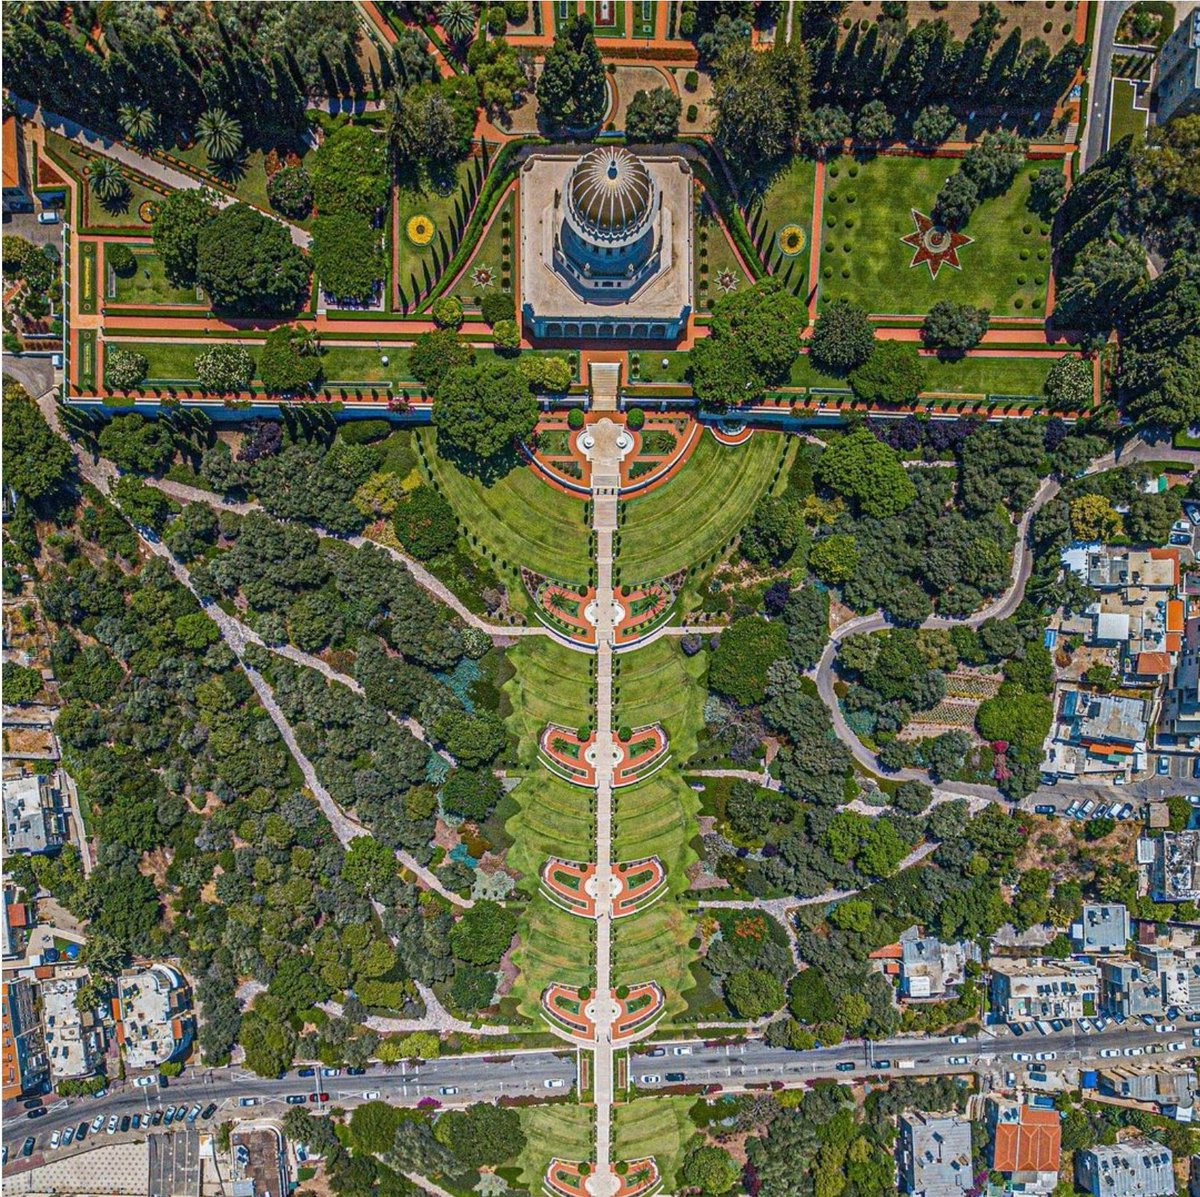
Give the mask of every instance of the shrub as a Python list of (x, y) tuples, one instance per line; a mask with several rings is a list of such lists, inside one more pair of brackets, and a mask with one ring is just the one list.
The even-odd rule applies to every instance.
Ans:
[(686, 110), (686, 118), (688, 122), (693, 123), (698, 120), (698, 107), (694, 104), (689, 104)]
[(285, 216), (295, 219), (304, 219), (311, 213), (313, 202), (313, 190), (311, 178), (303, 166), (289, 166), (277, 171), (267, 182), (267, 194), (272, 207)]
[(519, 349), (521, 336), (520, 329), (515, 320), (497, 320), (493, 326), (493, 333), (496, 350), (506, 352), (514, 352)]
[(107, 251), (107, 262), (117, 276), (124, 278), (130, 277), (136, 272), (137, 264), (135, 255), (128, 247), (122, 244), (110, 245)]
[(644, 411), (638, 407), (630, 407), (626, 413), (626, 424), (629, 429), (636, 431), (643, 427), (645, 420)]
[(271, 330), (267, 335), (259, 364), (259, 376), (265, 388), (272, 393), (287, 393), (311, 387), (320, 376), (321, 362), (316, 342), (304, 330), (291, 326), (281, 325)]
[(515, 24), (520, 24), (527, 20), (529, 15), (529, 5), (528, 0), (505, 0), (504, 7), (509, 21)]
[(105, 380), (108, 386), (116, 390), (128, 390), (138, 387), (145, 378), (148, 370), (148, 361), (143, 354), (114, 347), (106, 349), (104, 369)]
[(489, 33), (498, 37), (503, 35), (507, 26), (507, 14), (503, 5), (492, 5), (487, 12), (487, 28)]
[(513, 320), (515, 316), (515, 299), (511, 292), (501, 291), (488, 291), (483, 296), (480, 304), (482, 317), (488, 324), (493, 325), (502, 320)]
[(243, 346), (219, 343), (197, 356), (195, 363), (196, 377), (205, 391), (223, 393), (240, 391), (249, 385), (254, 376), (255, 364), (253, 357)]
[(373, 442), (387, 437), (392, 432), (392, 426), (387, 419), (365, 419), (352, 421), (340, 426), (339, 431), (339, 437), (345, 444), (364, 444)]
[(393, 524), (396, 535), (405, 549), (420, 560), (429, 560), (452, 547), (457, 537), (457, 522), (450, 504), (431, 487), (422, 484), (414, 490), (406, 501), (398, 506), (393, 518)]
[(687, 71), (684, 82), (685, 91), (694, 92), (698, 89), (699, 77), (698, 73), (695, 69)]
[(573, 430), (578, 430), (582, 428), (585, 422), (584, 412), (578, 408), (574, 408), (569, 411), (567, 419), (568, 427)]
[(462, 302), (456, 297), (452, 296), (444, 296), (434, 301), (430, 312), (435, 322), (441, 327), (459, 328), (463, 322), (464, 315)]
[(633, 732), (631, 727), (627, 725), (621, 725), (618, 729), (618, 740), (622, 743), (627, 743), (631, 740)]

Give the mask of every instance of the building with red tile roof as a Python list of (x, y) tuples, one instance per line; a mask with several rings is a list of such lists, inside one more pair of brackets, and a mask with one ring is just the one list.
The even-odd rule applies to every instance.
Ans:
[(1051, 1193), (1057, 1185), (1061, 1160), (1061, 1119), (1058, 1111), (1033, 1107), (1008, 1099), (991, 1097), (987, 1105), (987, 1122), (991, 1136), (991, 1168), (1005, 1175), (1009, 1186), (1026, 1194)]

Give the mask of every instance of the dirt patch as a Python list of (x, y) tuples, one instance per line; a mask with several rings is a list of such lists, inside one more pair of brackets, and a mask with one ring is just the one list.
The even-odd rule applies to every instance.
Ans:
[(1135, 842), (1139, 834), (1139, 823), (1135, 820), (1118, 823), (1112, 833), (1098, 840), (1088, 841), (1082, 837), (1083, 822), (1061, 818), (1044, 818), (1034, 816), (1032, 830), (1015, 865), (1021, 872), (1035, 867), (1048, 870), (1056, 882), (1070, 880), (1085, 882), (1104, 870), (1107, 865), (1127, 867), (1133, 858)]
[[(1074, 24), (1076, 19), (1075, 4), (1069, 8), (1065, 0), (1045, 0), (1041, 3), (1016, 3), (1011, 1), (999, 3), (1001, 19), (996, 39), (992, 46), (993, 54), (1016, 27), (1021, 30), (1023, 45), (1035, 36), (1046, 43), (1052, 55), (1073, 38)], [(979, 13), (977, 4), (958, 3), (936, 8), (930, 3), (919, 0), (910, 0), (907, 6), (908, 28), (912, 29), (923, 20), (946, 20), (955, 38), (960, 41), (965, 39)], [(874, 0), (853, 0), (844, 10), (842, 37), (846, 35), (845, 22), (877, 21), (882, 7)], [(1048, 32), (1044, 27), (1048, 22), (1051, 27)]]
[(4, 749), (7, 754), (19, 754), (57, 759), (57, 752), (54, 745), (53, 733), (49, 729), (9, 728), (3, 732), (3, 741)]

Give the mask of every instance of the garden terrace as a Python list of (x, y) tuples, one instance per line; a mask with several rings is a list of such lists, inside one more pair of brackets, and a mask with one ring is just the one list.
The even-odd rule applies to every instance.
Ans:
[[(208, 309), (208, 301), (199, 287), (175, 287), (167, 278), (160, 258), (149, 243), (130, 243), (124, 240), (107, 239), (99, 243), (103, 247), (104, 313), (124, 307), (158, 306), (187, 309), (190, 314)], [(134, 254), (135, 268), (129, 275), (117, 275), (110, 262), (111, 252), (116, 246), (126, 246)]]
[(706, 192), (700, 216), (695, 223), (696, 251), (694, 262), (694, 293), (696, 297), (696, 308), (699, 313), (709, 313), (714, 303), (724, 295), (752, 286), (756, 279), (735, 248), (727, 230), (711, 199)]
[(551, 724), (545, 728), (539, 743), (539, 761), (548, 769), (563, 780), (582, 787), (595, 788), (596, 776), (593, 752), (589, 757), (589, 750), (595, 745), (595, 733), (590, 734), (586, 739), (581, 740), (577, 731), (559, 725)]
[[(594, 863), (583, 864), (558, 858), (549, 858), (543, 867), (541, 874), (542, 890), (551, 901), (572, 913), (587, 918), (595, 918), (595, 881), (596, 867)], [(614, 919), (630, 915), (654, 902), (667, 891), (665, 870), (656, 857), (613, 864), (614, 895), (612, 901), (612, 912)]]
[[(513, 231), (515, 216), (515, 191), (511, 186), (489, 218), (472, 256), (453, 284), (446, 293), (459, 299), (468, 313), (478, 313), (483, 298), (490, 293), (511, 290), (513, 273)], [(507, 286), (503, 281), (507, 275)]]
[(650, 981), (626, 986), (619, 986), (612, 991), (612, 996), (619, 1006), (619, 1012), (613, 1022), (612, 1037), (614, 1043), (642, 1037), (649, 1032), (665, 1010), (665, 997), (662, 989), (657, 982)]
[(632, 785), (644, 780), (663, 766), (669, 758), (668, 741), (663, 729), (657, 724), (632, 729), (632, 734), (627, 742), (617, 741), (621, 756), (615, 767), (613, 782), (614, 788)]
[(553, 631), (584, 647), (594, 648), (596, 644), (596, 625), (586, 614), (589, 606), (595, 602), (596, 590), (594, 586), (581, 589), (540, 577), (525, 569), (521, 569), (522, 582), (533, 599), (537, 618)]
[(810, 242), (816, 183), (816, 162), (798, 154), (772, 176), (757, 183), (755, 192), (747, 206), (747, 223), (751, 237), (763, 263), (772, 274), (780, 277), (794, 293), (803, 296), (807, 290), (811, 247)]
[(822, 208), (819, 269), (821, 302), (843, 297), (879, 314), (909, 315), (927, 312), (934, 302), (944, 298), (985, 308), (997, 316), (1046, 315), (1050, 260), (1049, 227), (1028, 208), (1031, 180), (1039, 167), (1030, 161), (1004, 194), (982, 200), (962, 231), (973, 240), (959, 251), (960, 271), (943, 265), (934, 276), (925, 264), (912, 265), (915, 250), (901, 239), (915, 232), (913, 211), (929, 215), (942, 185), (960, 166), (956, 158), (881, 154), (862, 160), (842, 156), (828, 165)]
[(589, 989), (569, 986), (553, 982), (542, 992), (541, 1003), (544, 1016), (556, 1032), (572, 1039), (590, 1043), (595, 1039), (595, 1022), (587, 1012), (594, 999)]
[[(654, 1156), (640, 1159), (620, 1161), (614, 1169), (618, 1184), (612, 1197), (647, 1197), (661, 1186), (662, 1179)], [(593, 1169), (591, 1164), (552, 1158), (548, 1166), (543, 1181), (543, 1189), (552, 1197), (584, 1197), (588, 1192), (587, 1179)]]

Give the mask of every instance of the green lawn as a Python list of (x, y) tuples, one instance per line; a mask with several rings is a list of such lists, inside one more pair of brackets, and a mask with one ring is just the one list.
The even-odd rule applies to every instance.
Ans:
[[(211, 162), (203, 148), (197, 143), (186, 149), (175, 148), (170, 151), (172, 155), (196, 169), (213, 175), (225, 181), (233, 188), (238, 199), (267, 211), (273, 211), (267, 193), (267, 177), (264, 152), (260, 150), (252, 151), (225, 173)], [(301, 161), (306, 161), (311, 151), (305, 151)], [(310, 221), (292, 221), (306, 226)]]
[(84, 194), (85, 220), (86, 227), (105, 227), (136, 228), (149, 232), (150, 225), (139, 217), (139, 207), (145, 201), (160, 202), (163, 196), (143, 186), (127, 174), (128, 192), (119, 205), (111, 208), (103, 205), (91, 191), (85, 180), (84, 171), (92, 160), (79, 151), (76, 143), (52, 131), (46, 130), (46, 146), (55, 161), (63, 165), (81, 181)]
[(123, 277), (109, 273), (108, 258), (114, 243), (109, 242), (104, 245), (105, 259), (103, 281), (104, 293), (112, 302), (139, 306), (195, 304), (205, 302), (194, 287), (176, 287), (166, 277), (161, 260), (151, 247), (134, 247), (137, 269), (130, 277)]
[(595, 36), (600, 37), (614, 37), (619, 38), (625, 36), (626, 6), (625, 0), (612, 0), (610, 7), (612, 14), (609, 25), (600, 25), (597, 20), (599, 6), (595, 0), (585, 0), (585, 10), (592, 18), (595, 23)]
[(518, 755), (522, 765), (533, 765), (537, 751), (537, 738), (547, 723), (552, 722), (573, 728), (592, 723), (595, 716), (589, 696), (592, 673), (593, 655), (578, 652), (548, 637), (526, 637), (508, 651), (508, 660), (516, 671), (505, 687), (514, 711), (508, 722), (510, 730), (519, 737)]
[(147, 382), (165, 381), (196, 382), (195, 359), (215, 342), (140, 342), (135, 339), (116, 341), (110, 337), (107, 342), (140, 353), (146, 357), (148, 363)]
[(677, 1172), (690, 1142), (698, 1133), (688, 1113), (695, 1098), (656, 1096), (637, 1098), (627, 1104), (619, 1105), (614, 1109), (614, 1155), (616, 1159), (636, 1159), (653, 1155), (663, 1178), (665, 1192), (677, 1191)]
[[(436, 282), (458, 246), (459, 234), (468, 214), (467, 179), (482, 167), (479, 160), (469, 159), (456, 166), (454, 185), (444, 193), (429, 186), (402, 187), (397, 191), (399, 276), (397, 280), (401, 303), (410, 305)], [(407, 234), (407, 222), (414, 216), (426, 216), (434, 225), (433, 239), (425, 245), (414, 244)]]
[[(999, 357), (967, 357), (951, 360), (941, 360), (935, 357), (921, 357), (926, 376), (923, 391), (927, 393), (1026, 395), (1037, 397), (1042, 395), (1044, 380), (1055, 359), (1051, 354), (1030, 354), (1025, 356)], [(847, 379), (824, 373), (812, 365), (807, 354), (802, 354), (794, 365), (789, 378), (789, 385), (800, 387), (850, 389)]]
[(425, 449), (429, 468), (464, 525), (483, 544), (513, 566), (524, 565), (563, 581), (586, 581), (590, 573), (589, 530), (585, 521), (587, 504), (551, 487), (528, 467), (518, 466), (490, 485), (463, 473), (436, 452), (436, 430), (422, 427), (416, 436)]
[(640, 350), (639, 355), (639, 370), (637, 376), (633, 376), (631, 363), (626, 367), (625, 380), (637, 383), (683, 383), (688, 381), (687, 376), (690, 366), (690, 352), (685, 350), (681, 351)]
[[(802, 295), (806, 290), (811, 247), (809, 243), (815, 190), (815, 161), (795, 155), (788, 165), (765, 184), (761, 199), (755, 206), (751, 220), (752, 234), (763, 258), (773, 273), (781, 275), (797, 293)], [(796, 226), (803, 231), (804, 248), (790, 257), (783, 252), (779, 239), (780, 232), (787, 226)]]
[[(325, 380), (332, 383), (347, 383), (354, 382), (375, 383), (388, 382), (394, 385), (406, 384), (416, 386), (408, 370), (408, 349), (388, 344), (379, 349), (369, 346), (326, 345), (322, 353), (322, 367)], [(382, 361), (386, 356), (388, 361), (385, 366)]]
[(696, 224), (697, 245), (694, 266), (697, 309), (702, 312), (710, 310), (713, 303), (729, 291), (751, 287), (754, 281), (742, 267), (736, 256), (720, 221), (713, 216), (706, 204)]
[(1029, 163), (1006, 194), (982, 201), (964, 230), (974, 241), (958, 250), (962, 270), (943, 266), (934, 280), (925, 264), (910, 268), (914, 250), (900, 239), (915, 230), (911, 208), (929, 215), (942, 182), (959, 167), (956, 160), (880, 156), (860, 164), (845, 156), (831, 165), (825, 195), (820, 272), (821, 299), (847, 298), (876, 313), (921, 314), (937, 300), (946, 298), (987, 308), (995, 314), (1036, 316), (1044, 310), (1050, 245), (1038, 218), (1026, 208), (1031, 178), (1038, 168)]
[(662, 578), (684, 567), (697, 567), (735, 535), (769, 485), (786, 444), (782, 434), (757, 431), (745, 446), (722, 447), (706, 430), (688, 462), (667, 483), (644, 496), (625, 502), (617, 570), (623, 584)]
[(527, 1138), (527, 1144), (519, 1159), (522, 1186), (532, 1193), (542, 1193), (542, 1179), (551, 1157), (575, 1161), (592, 1159), (593, 1153), (594, 1111), (589, 1107), (574, 1105), (528, 1106), (520, 1110), (522, 1128)]
[[(477, 308), (480, 297), (490, 291), (499, 291), (504, 251), (504, 229), (508, 227), (510, 252), (515, 230), (515, 197), (510, 194), (499, 207), (486, 234), (480, 242), (469, 264), (456, 285), (449, 293), (458, 297), (466, 307)], [(491, 270), (492, 280), (487, 286), (482, 286), (473, 279), (474, 271), (484, 269)], [(509, 222), (506, 227), (503, 219), (507, 213)]]
[(1144, 108), (1135, 108), (1136, 89), (1132, 81), (1121, 78), (1112, 79), (1112, 97), (1110, 110), (1107, 146), (1111, 147), (1119, 142), (1127, 135), (1134, 135), (1135, 143), (1141, 141), (1144, 137), (1148, 121), (1148, 110)]

